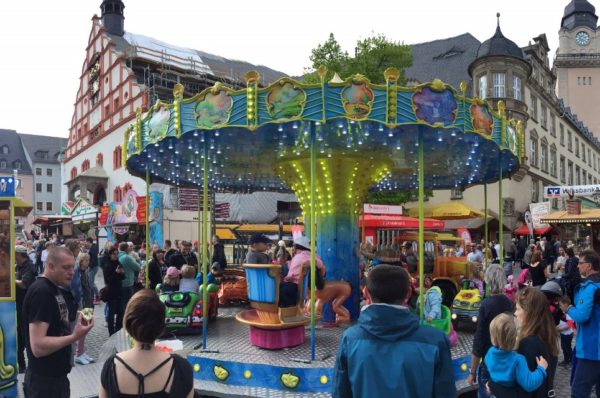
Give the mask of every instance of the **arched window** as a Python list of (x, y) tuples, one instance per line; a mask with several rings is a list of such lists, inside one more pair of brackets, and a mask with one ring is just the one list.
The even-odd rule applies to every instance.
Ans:
[(90, 168), (90, 163), (87, 159), (83, 161), (81, 168), (82, 172), (84, 172)]
[(113, 191), (113, 201), (116, 202), (121, 202), (122, 198), (122, 191), (121, 187), (115, 187)]
[(122, 150), (121, 146), (118, 146), (114, 149), (113, 154), (113, 169), (118, 169), (122, 167)]
[(103, 155), (102, 153), (98, 153), (96, 159), (96, 166), (102, 167), (103, 165)]
[(75, 167), (73, 167), (70, 172), (70, 176), (71, 180), (76, 178), (77, 176), (77, 168)]

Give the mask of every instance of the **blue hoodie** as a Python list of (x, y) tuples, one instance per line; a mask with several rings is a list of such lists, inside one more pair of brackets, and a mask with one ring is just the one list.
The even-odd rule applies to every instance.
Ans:
[(547, 374), (544, 368), (539, 365), (534, 371), (530, 371), (525, 357), (517, 352), (504, 350), (492, 346), (488, 351), (484, 360), (490, 374), (490, 379), (496, 383), (506, 387), (515, 387), (518, 385), (528, 392), (533, 392), (541, 386)]
[(369, 397), (409, 397), (413, 398), (456, 397), (456, 390), (451, 361), (450, 346), (448, 339), (443, 332), (432, 327), (419, 325), (419, 319), (402, 307), (383, 304), (374, 304), (366, 307), (360, 314), (357, 325), (351, 327), (344, 332), (339, 346), (335, 365), (332, 396), (336, 398)]
[(598, 361), (600, 360), (600, 274), (594, 274), (584, 280), (579, 286), (575, 293), (574, 307), (569, 308), (567, 312), (570, 317), (577, 323), (576, 352), (577, 358)]

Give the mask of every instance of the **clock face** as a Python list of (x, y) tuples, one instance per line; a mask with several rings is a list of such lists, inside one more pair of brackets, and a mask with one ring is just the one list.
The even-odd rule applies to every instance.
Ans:
[(590, 39), (589, 34), (583, 31), (581, 31), (576, 34), (575, 39), (576, 43), (580, 46), (585, 46), (590, 43)]

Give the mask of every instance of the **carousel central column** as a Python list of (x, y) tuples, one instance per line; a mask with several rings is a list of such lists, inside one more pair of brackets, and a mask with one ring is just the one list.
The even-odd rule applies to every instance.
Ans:
[[(387, 175), (391, 169), (391, 161), (381, 156), (377, 157), (371, 153), (355, 154), (334, 153), (329, 155), (319, 154), (316, 160), (316, 176), (312, 190), (310, 182), (310, 156), (293, 156), (279, 160), (275, 165), (276, 174), (283, 181), (287, 183), (297, 196), (305, 215), (305, 229), (307, 236), (311, 236), (309, 231), (313, 221), (310, 217), (316, 217), (316, 250), (326, 266), (326, 281), (341, 280), (348, 282), (352, 288), (352, 295), (345, 301), (345, 305), (354, 320), (359, 314), (359, 284), (360, 278), (357, 253), (359, 246), (358, 212), (368, 190)], [(315, 210), (311, 211), (311, 195), (314, 195)], [(322, 319), (329, 320), (329, 314), (325, 308)], [(336, 318), (332, 315), (332, 321)]]

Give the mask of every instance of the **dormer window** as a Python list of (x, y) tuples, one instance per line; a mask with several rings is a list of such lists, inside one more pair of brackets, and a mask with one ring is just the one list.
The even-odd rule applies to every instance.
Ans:
[(7, 154), (9, 153), (9, 149), (7, 145), (4, 145), (0, 147), (0, 154)]
[(48, 151), (36, 151), (34, 156), (40, 159), (44, 159), (44, 160), (48, 159), (48, 155), (49, 155)]
[(7, 164), (6, 160), (2, 159), (0, 161), (0, 169), (5, 169), (7, 168)]
[(17, 160), (13, 162), (13, 168), (17, 170), (20, 170), (22, 165), (21, 161)]

